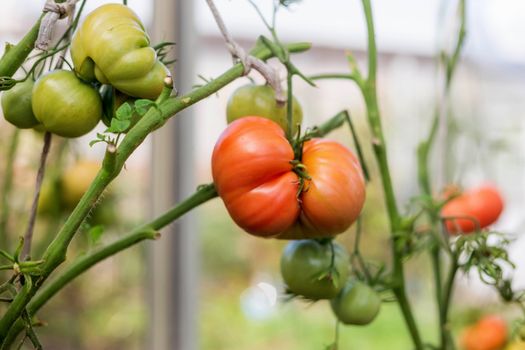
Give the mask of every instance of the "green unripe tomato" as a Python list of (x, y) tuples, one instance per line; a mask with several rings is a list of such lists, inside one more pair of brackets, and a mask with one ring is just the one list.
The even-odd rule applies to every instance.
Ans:
[[(298, 240), (290, 242), (286, 247), (281, 258), (281, 272), (283, 279), (289, 290), (295, 294), (300, 295), (312, 300), (325, 299), (330, 299), (336, 296), (345, 284), (349, 274), (349, 256), (344, 247), (334, 242), (333, 243), (333, 255), (330, 242), (324, 243), (314, 240)], [(331, 270), (332, 262), (333, 257), (333, 267)]]
[(17, 84), (9, 90), (3, 93), (1, 100), (1, 103), (4, 116), (7, 121), (17, 127), (22, 129), (31, 128), (39, 124), (38, 120), (36, 119), (32, 109), (32, 90), (35, 82), (29, 78), (23, 82)]
[(356, 280), (349, 280), (337, 297), (331, 300), (331, 306), (334, 313), (342, 323), (350, 325), (365, 325), (373, 321), (379, 312), (381, 304), (381, 300), (377, 292), (364, 283)]
[[(255, 85), (251, 84), (240, 87), (233, 93), (228, 102), (227, 107), (227, 122), (230, 123), (237, 119), (247, 116), (258, 116), (270, 119), (279, 124), (286, 132), (288, 131), (287, 104), (279, 106), (275, 100), (275, 93), (271, 86), (267, 85)], [(292, 104), (292, 119), (293, 125), (292, 130), (294, 136), (297, 132), (298, 126), (302, 123), (303, 115), (302, 108), (294, 96)]]
[(41, 76), (34, 85), (32, 103), (33, 111), (38, 121), (42, 123), (45, 130), (64, 137), (79, 137), (89, 132), (97, 125), (101, 118), (102, 114), (102, 102), (99, 93), (90, 85), (83, 82), (75, 76), (74, 72), (63, 70), (57, 70)]
[(88, 14), (76, 32), (72, 40), (71, 54), (75, 69), (84, 80), (92, 81), (96, 79), (103, 84), (109, 84), (125, 94), (139, 98), (156, 99), (164, 89), (164, 78), (170, 73), (157, 56), (156, 52), (150, 45), (150, 40), (140, 19), (129, 7), (121, 4), (112, 3), (103, 5)]

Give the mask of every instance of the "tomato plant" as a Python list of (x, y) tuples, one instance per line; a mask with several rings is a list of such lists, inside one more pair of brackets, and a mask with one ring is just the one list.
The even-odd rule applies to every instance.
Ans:
[[(281, 106), (277, 104), (275, 97), (275, 93), (271, 86), (267, 85), (258, 85), (250, 84), (238, 88), (229, 98), (227, 106), (227, 121), (230, 123), (242, 117), (249, 116), (255, 116), (264, 117), (272, 120), (277, 123), (287, 132), (288, 130), (287, 107), (286, 103)], [(292, 104), (292, 135), (296, 134), (298, 127), (302, 122), (303, 116), (302, 108), (294, 96)]]
[[(448, 232), (453, 233), (469, 233), (479, 229), (485, 228), (495, 222), (499, 217), (503, 209), (504, 203), (499, 191), (495, 187), (486, 185), (464, 192), (447, 202), (443, 207), (440, 214), (446, 219), (445, 222)], [(450, 217), (450, 219), (445, 218)]]
[(375, 292), (369, 285), (357, 280), (349, 280), (341, 291), (335, 298), (331, 300), (331, 307), (338, 320), (345, 324), (352, 325), (366, 325), (373, 321), (379, 312), (381, 304), (381, 300), (377, 292)]
[(506, 322), (501, 317), (493, 315), (488, 315), (483, 317), (475, 324), (465, 329), (461, 336), (461, 345), (464, 350), (498, 350), (502, 349), (507, 341), (508, 332)]
[(164, 79), (168, 74), (168, 70), (158, 58), (154, 49), (150, 46), (150, 42), (143, 25), (137, 15), (127, 6), (120, 4), (107, 4), (97, 8), (88, 15), (74, 36), (71, 47), (71, 53), (75, 69), (82, 78), (89, 81), (97, 80), (103, 84), (110, 84), (127, 95), (143, 98), (154, 99), (159, 96), (164, 86)]
[(102, 104), (100, 96), (94, 88), (78, 79), (73, 72), (64, 70), (57, 70), (41, 76), (36, 82), (33, 89), (32, 106), (36, 119), (41, 122), (45, 130), (64, 137), (79, 137), (91, 131), (99, 122), (102, 114)]
[(15, 126), (22, 129), (31, 128), (39, 124), (38, 120), (35, 117), (33, 112), (31, 103), (32, 97), (32, 90), (35, 82), (29, 78), (23, 82), (17, 84), (12, 88), (2, 94), (1, 103), (4, 116), (6, 120)]
[(357, 159), (348, 149), (336, 142), (318, 139), (313, 139), (304, 143), (301, 162), (302, 166), (297, 172), (307, 171), (308, 176), (301, 179), (294, 170), (294, 150), (287, 140), (282, 128), (273, 121), (259, 117), (246, 117), (231, 123), (221, 135), (214, 149), (212, 157), (212, 173), (216, 188), (233, 220), (247, 232), (258, 236), (291, 239), (309, 238), (334, 236), (346, 230), (357, 218), (362, 208), (365, 197), (365, 184), (361, 168)]
[[(309, 50), (310, 43), (282, 44), (274, 24), (278, 6), (289, 6), (293, 1), (276, 1), (272, 21), (263, 21), (272, 38), (260, 35), (253, 49), (245, 52), (228, 33), (212, 0), (207, 1), (236, 63), (228, 70), (181, 96), (172, 93), (162, 49), (168, 42), (152, 46), (140, 20), (126, 5), (106, 4), (92, 12), (78, 28), (83, 1), (77, 15), (72, 19), (74, 1), (47, 1), (43, 18), (15, 45), (7, 45), (5, 54), (0, 59), (0, 90), (11, 89), (16, 81), (11, 77), (24, 63), (33, 64), (26, 77), (40, 77), (32, 89), (31, 108), (42, 129), (67, 137), (80, 136), (95, 127), (103, 111), (110, 135), (99, 135), (89, 145), (105, 142), (106, 150), (103, 162), (94, 166), (81, 164), (78, 169), (70, 169), (49, 187), (43, 179), (52, 137), (46, 132), (36, 178), (36, 188), (24, 238), (16, 248), (10, 246), (8, 230), (13, 227), (12, 237), (19, 234), (18, 225), (7, 225), (9, 205), (3, 205), (0, 217), (0, 239), (5, 239), (6, 249), (1, 248), (2, 270), (9, 275), (2, 283), (2, 300), (6, 307), (0, 319), (0, 348), (11, 348), (14, 339), (30, 340), (35, 348), (42, 348), (33, 325), (40, 307), (77, 276), (102, 260), (141, 241), (158, 238), (158, 232), (193, 208), (220, 195), (234, 221), (247, 232), (259, 236), (295, 240), (287, 246), (281, 261), (282, 276), (292, 293), (311, 299), (331, 298), (331, 306), (339, 321), (348, 324), (363, 325), (372, 322), (379, 312), (382, 299), (374, 289), (387, 291), (398, 304), (415, 349), (455, 349), (454, 338), (450, 329), (450, 308), (457, 274), (476, 269), (482, 281), (496, 290), (505, 302), (520, 305), (525, 316), (525, 301), (522, 291), (515, 290), (506, 269), (514, 266), (508, 255), (508, 238), (494, 239), (490, 231), (444, 240), (443, 219), (449, 232), (470, 232), (494, 223), (503, 208), (503, 201), (496, 189), (484, 188), (466, 192), (447, 202), (435, 197), (430, 169), (432, 149), (439, 135), (446, 135), (448, 101), (452, 79), (464, 40), (466, 19), (465, 0), (458, 0), (459, 28), (457, 41), (450, 51), (440, 51), (440, 70), (446, 73), (428, 136), (418, 147), (418, 179), (422, 194), (413, 197), (408, 208), (399, 203), (390, 170), (387, 144), (382, 127), (377, 78), (378, 61), (371, 1), (362, 0), (367, 30), (367, 72), (350, 52), (346, 53), (350, 72), (322, 72), (316, 75), (301, 72), (292, 61), (290, 54)], [(235, 92), (228, 105), (227, 118), (230, 123), (216, 144), (212, 158), (213, 184), (201, 186), (194, 194), (161, 215), (102, 247), (87, 252), (58, 272), (76, 234), (93, 212), (110, 183), (119, 175), (131, 155), (153, 131), (166, 123), (169, 118), (220, 90), (255, 68), (277, 92), (283, 89), (282, 73), (265, 62), (274, 58), (286, 73), (286, 87), (293, 124), (288, 126), (287, 109), (276, 104), (273, 91), (267, 86), (245, 86)], [(364, 146), (375, 156), (377, 181), (382, 186), (389, 236), (389, 261), (371, 262), (363, 255), (360, 238), (367, 229), (357, 226), (353, 252), (349, 257), (342, 247), (328, 240), (345, 231), (359, 217), (365, 198), (365, 183), (360, 163), (351, 151), (338, 143), (320, 138), (347, 123), (363, 167), (365, 156), (349, 111), (344, 110), (320, 125), (311, 127), (302, 135), (294, 130), (302, 118), (301, 106), (293, 97), (293, 86), (298, 79), (312, 86), (319, 79), (346, 79), (355, 83), (365, 102), (370, 144)], [(438, 339), (431, 343), (424, 339), (411, 306), (406, 262), (419, 253), (428, 253), (432, 266)], [(43, 211), (46, 198), (57, 196), (67, 219), (38, 260), (32, 260), (31, 243), (40, 188)], [(465, 332), (462, 343), (468, 349), (499, 349), (505, 344), (506, 326), (493, 319), (482, 321)], [(9, 147), (2, 201), (10, 202), (18, 133), (16, 129)], [(67, 52), (70, 44), (75, 73), (63, 70), (40, 75)], [(57, 40), (44, 42), (58, 18), (69, 17), (67, 33)], [(132, 132), (122, 135), (133, 124), (134, 112), (147, 116)], [(55, 47), (38, 51), (27, 60), (36, 40)], [(100, 237), (102, 230), (95, 228), (92, 235)], [(349, 262), (355, 279), (349, 279)], [(127, 99), (132, 102), (115, 111)], [(7, 117), (24, 126), (18, 118)], [(76, 31), (72, 45), (70, 34)], [(103, 102), (96, 88), (102, 90)]]
[(300, 295), (306, 298), (315, 300), (320, 299), (330, 299), (336, 296), (348, 278), (349, 272), (349, 256), (344, 247), (337, 243), (330, 241), (326, 242), (322, 242), (315, 240), (296, 240), (287, 244), (281, 257), (280, 266), (282, 277), (289, 291), (297, 295)]

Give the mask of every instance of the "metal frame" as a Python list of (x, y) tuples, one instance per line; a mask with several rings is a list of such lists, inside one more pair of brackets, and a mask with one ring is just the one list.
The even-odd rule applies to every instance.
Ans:
[[(178, 349), (188, 350), (197, 349), (197, 338), (198, 260), (197, 237), (193, 234), (194, 222), (190, 213), (162, 232), (161, 240), (149, 244), (149, 263), (148, 267), (149, 285), (150, 325), (145, 348), (153, 350)], [(153, 134), (151, 175), (152, 215), (157, 215), (181, 200), (194, 191), (196, 186), (194, 182), (193, 123), (190, 112), (186, 111), (173, 118), (162, 128)], [(178, 60), (175, 66), (174, 79), (176, 87), (179, 91), (189, 91), (194, 77), (194, 57), (195, 52), (193, 42), (193, 1), (173, 0), (155, 0), (154, 18), (152, 32), (153, 42), (166, 41), (176, 41), (175, 54)]]

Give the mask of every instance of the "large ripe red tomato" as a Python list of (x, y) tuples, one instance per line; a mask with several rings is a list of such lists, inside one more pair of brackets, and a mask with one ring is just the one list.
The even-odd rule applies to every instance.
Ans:
[(469, 233), (476, 230), (476, 219), (479, 224), (480, 229), (488, 226), (496, 221), (502, 212), (504, 203), (499, 191), (494, 186), (485, 185), (462, 193), (458, 197), (454, 198), (445, 204), (441, 212), (441, 217), (458, 217), (456, 220), (450, 219), (445, 221), (448, 232), (453, 233)]
[(299, 186), (299, 178), (293, 170), (291, 162), (294, 158), (294, 152), (286, 138), (283, 129), (273, 121), (258, 117), (246, 117), (237, 120), (230, 124), (220, 137), (214, 149), (212, 160), (212, 173), (217, 190), (233, 220), (247, 232), (258, 236), (294, 239), (334, 236), (346, 230), (357, 218), (362, 208), (365, 197), (365, 184), (361, 168), (357, 159), (347, 148), (333, 141), (315, 139), (308, 141), (304, 144), (302, 161), (311, 180), (306, 181), (305, 190), (298, 194)]
[(507, 341), (508, 332), (506, 322), (501, 318), (494, 315), (486, 315), (475, 324), (465, 329), (461, 335), (461, 348), (464, 350), (501, 350)]

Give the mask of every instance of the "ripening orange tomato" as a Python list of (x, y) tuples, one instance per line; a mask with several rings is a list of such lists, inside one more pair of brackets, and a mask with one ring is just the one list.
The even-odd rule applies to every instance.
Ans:
[(451, 200), (444, 205), (441, 211), (441, 216), (445, 218), (450, 217), (445, 222), (448, 232), (453, 233), (469, 233), (476, 230), (476, 220), (480, 229), (487, 227), (496, 221), (499, 217), (503, 209), (504, 204), (500, 192), (495, 187), (488, 185), (483, 186), (466, 191)]
[(501, 317), (493, 315), (486, 315), (475, 324), (465, 329), (461, 336), (461, 346), (463, 350), (502, 350), (507, 340), (508, 332), (506, 322)]
[(299, 177), (293, 169), (294, 152), (281, 127), (269, 119), (248, 116), (232, 122), (220, 137), (214, 149), (212, 160), (212, 173), (216, 188), (233, 220), (247, 232), (258, 236), (291, 239), (313, 238), (334, 236), (346, 230), (359, 217), (365, 198), (365, 183), (361, 167), (356, 157), (350, 150), (334, 141), (315, 139), (305, 142), (301, 162), (310, 178), (305, 181), (304, 191), (299, 192)]

